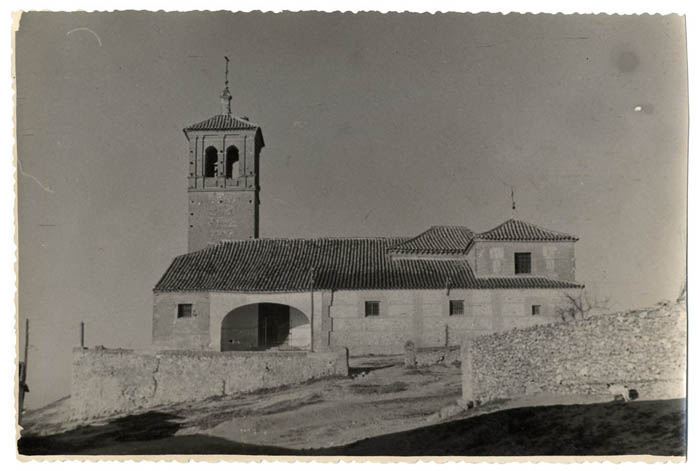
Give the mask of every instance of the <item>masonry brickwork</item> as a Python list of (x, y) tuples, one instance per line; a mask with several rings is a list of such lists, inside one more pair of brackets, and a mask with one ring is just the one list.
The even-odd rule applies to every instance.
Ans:
[[(267, 302), (288, 305), (301, 321), (290, 324), (290, 346), (308, 349), (313, 339), (313, 350), (320, 351), (342, 347), (347, 348), (352, 356), (371, 354), (403, 354), (406, 342), (411, 341), (419, 348), (461, 344), (464, 338), (521, 327), (558, 322), (557, 307), (566, 304), (565, 294), (575, 294), (576, 290), (534, 289), (492, 290), (383, 290), (331, 291), (286, 293), (154, 292), (153, 344), (158, 348), (221, 351), (222, 327), (225, 319), (235, 316), (243, 316), (258, 303)], [(177, 319), (177, 307), (178, 303), (193, 303), (193, 314), (191, 318)], [(365, 301), (379, 301), (379, 315), (369, 317), (365, 315)], [(450, 315), (450, 301), (463, 301), (464, 311), (459, 315)], [(533, 315), (533, 305), (539, 306), (538, 314)]]
[(574, 241), (526, 242), (514, 242), (504, 243), (500, 241), (476, 241), (467, 258), (477, 277), (495, 277), (514, 276), (515, 270), (515, 253), (522, 252), (531, 253), (532, 272), (540, 274), (549, 278), (568, 281), (575, 281), (575, 258)]
[[(259, 233), (259, 157), (264, 143), (260, 130), (257, 126), (230, 116), (221, 115), (206, 123), (200, 123), (185, 130), (189, 145), (188, 208), (188, 252), (196, 251), (223, 240), (232, 240), (257, 238)], [(206, 154), (208, 149), (215, 151), (217, 159), (212, 176), (207, 174)], [(230, 156), (234, 160), (235, 155), (235, 165), (228, 165), (227, 160)]]
[[(561, 320), (556, 311), (557, 307), (565, 304), (565, 293), (573, 294), (575, 290), (525, 289), (509, 290), (445, 290), (341, 291), (333, 293), (332, 303), (329, 307), (331, 328), (329, 344), (333, 347), (347, 347), (351, 355), (376, 354), (400, 354), (404, 352), (406, 342), (411, 341), (419, 348), (461, 344), (465, 337), (497, 332), (513, 328), (552, 323)], [(380, 316), (366, 317), (364, 311), (364, 301), (380, 301)], [(464, 301), (464, 314), (451, 316), (449, 310), (450, 301)], [(532, 315), (532, 305), (540, 306), (538, 315)]]
[(464, 402), (489, 400), (541, 393), (570, 394), (606, 394), (606, 383), (618, 383), (638, 390), (641, 397), (684, 397), (687, 322), (685, 307), (677, 304), (663, 304), (652, 308), (612, 314), (599, 314), (588, 319), (507, 331), (465, 340), (462, 349), (463, 397)]
[[(154, 293), (153, 307), (152, 341), (154, 346), (164, 348), (173, 349), (210, 350), (210, 337), (209, 333), (210, 317), (210, 294), (205, 292), (179, 292), (177, 293)], [(192, 317), (178, 318), (178, 304), (192, 304)]]
[(192, 251), (200, 249), (222, 240), (248, 239), (256, 237), (258, 232), (258, 210), (257, 191), (197, 191), (188, 193), (189, 203), (189, 250)]

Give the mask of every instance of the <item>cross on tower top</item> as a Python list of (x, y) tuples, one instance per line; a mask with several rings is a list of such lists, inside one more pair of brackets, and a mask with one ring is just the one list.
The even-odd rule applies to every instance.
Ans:
[(232, 97), (228, 87), (229, 82), (228, 79), (228, 74), (229, 58), (226, 56), (224, 56), (225, 62), (225, 86), (220, 96), (222, 107), (222, 114), (229, 116), (231, 115), (231, 103)]

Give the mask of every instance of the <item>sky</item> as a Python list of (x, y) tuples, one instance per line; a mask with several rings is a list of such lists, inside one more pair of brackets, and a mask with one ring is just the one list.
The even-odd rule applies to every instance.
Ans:
[(16, 38), (19, 277), (19, 320), (30, 319), (28, 408), (38, 407), (69, 394), (71, 349), (79, 343), (79, 322), (86, 322), (86, 344), (138, 349), (151, 343), (152, 288), (175, 256), (186, 252), (188, 146), (182, 128), (219, 112), (225, 55), (229, 57), (233, 113), (261, 124), (266, 144), (260, 159), (260, 237), (413, 236), (435, 224), (463, 225), (482, 232), (512, 217), (510, 187), (514, 188), (519, 219), (580, 236), (576, 248), (577, 279), (618, 310), (676, 298), (685, 279), (685, 233), (688, 100), (684, 21), (677, 16), (402, 14), (127, 13), (31, 13), (23, 15)]

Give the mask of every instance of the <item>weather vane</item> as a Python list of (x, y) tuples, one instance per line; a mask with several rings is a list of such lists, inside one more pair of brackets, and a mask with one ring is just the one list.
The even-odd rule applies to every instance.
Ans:
[(228, 85), (229, 83), (228, 77), (229, 69), (229, 58), (226, 56), (224, 56), (225, 60), (225, 86), (220, 96), (222, 105), (222, 111), (224, 115), (231, 115), (231, 96)]
[(228, 75), (229, 69), (228, 70), (229, 62), (229, 58), (226, 56), (224, 56), (226, 62), (225, 63), (225, 86), (228, 87), (228, 83), (229, 83), (228, 79)]

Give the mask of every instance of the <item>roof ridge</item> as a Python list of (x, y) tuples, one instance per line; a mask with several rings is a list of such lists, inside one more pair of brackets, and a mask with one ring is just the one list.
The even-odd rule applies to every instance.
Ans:
[(561, 235), (570, 236), (572, 235), (570, 234), (559, 231), (546, 228), (537, 224), (528, 222), (523, 220), (519, 220), (514, 218), (511, 218), (513, 221), (518, 222), (532, 226), (544, 231), (556, 233)]
[(246, 239), (222, 239), (203, 248), (176, 256), (176, 258), (201, 252), (217, 248), (229, 244), (247, 243), (259, 241), (288, 242), (296, 242), (303, 241), (307, 242), (320, 241), (347, 240), (348, 241), (369, 240), (380, 241), (391, 241), (397, 239), (408, 239), (408, 236), (378, 236), (374, 237), (370, 236), (329, 236), (325, 237), (306, 238), (300, 237), (277, 237)]
[(510, 222), (518, 223), (535, 228), (541, 231), (558, 235), (573, 239), (574, 240), (578, 240), (578, 237), (568, 233), (547, 228), (534, 223), (533, 223), (512, 217), (500, 224), (490, 229), (480, 233), (476, 233), (475, 239), (482, 240), (482, 236), (496, 231), (504, 226)]
[(254, 126), (259, 127), (258, 123), (253, 121), (247, 116), (238, 116), (221, 114), (218, 116), (229, 116), (235, 119), (246, 122), (247, 123)]
[(465, 229), (473, 233), (477, 233), (467, 226), (463, 225), (451, 225), (447, 224), (449, 225), (432, 225), (428, 230), (435, 228), (454, 228)]
[(323, 236), (321, 237), (267, 237), (251, 239), (222, 239), (217, 243), (230, 242), (239, 242), (262, 241), (303, 241), (326, 240), (382, 240), (407, 238), (409, 236)]
[[(470, 244), (476, 233), (468, 227), (463, 225), (433, 225), (414, 237), (396, 244), (388, 248), (389, 251), (416, 253), (430, 253), (436, 251), (454, 253), (463, 252), (466, 246)], [(422, 239), (431, 240), (433, 247), (410, 247), (417, 242), (419, 246)], [(433, 246), (437, 242), (441, 242), (446, 245), (438, 247)], [(459, 244), (459, 248), (454, 246), (461, 239), (467, 239), (461, 241), (464, 245)]]
[(402, 245), (407, 244), (417, 239), (428, 232), (436, 226), (432, 226), (415, 236), (407, 240), (397, 244), (387, 248), (389, 249), (387, 250), (393, 250), (399, 246)]
[(221, 121), (225, 121), (230, 120), (233, 125), (237, 122), (249, 129), (261, 128), (258, 124), (250, 119), (249, 117), (244, 117), (220, 113), (218, 114), (212, 115), (202, 120), (196, 122), (187, 126), (183, 129), (184, 131), (199, 130), (206, 130), (207, 126), (212, 126), (218, 128), (222, 127)]
[(478, 233), (476, 233), (477, 237), (477, 238), (482, 235), (487, 233), (492, 232), (500, 228), (510, 221), (519, 221), (516, 219), (512, 217), (500, 224), (492, 228), (482, 232)]

